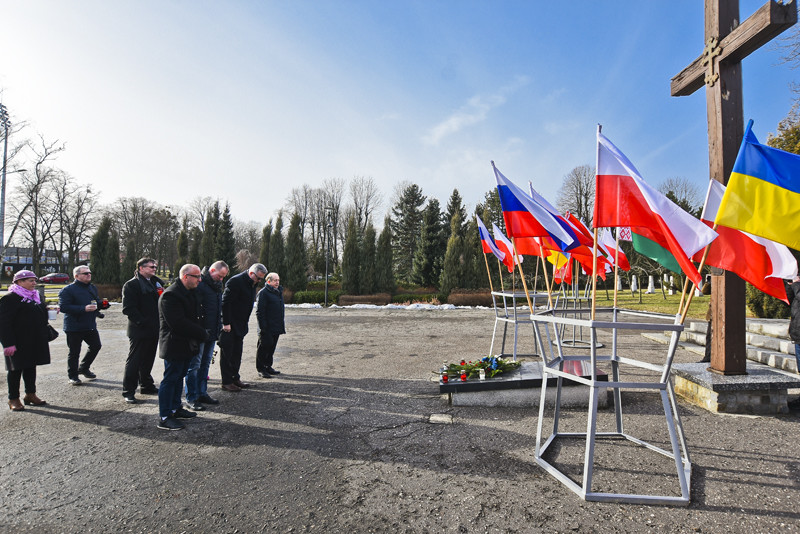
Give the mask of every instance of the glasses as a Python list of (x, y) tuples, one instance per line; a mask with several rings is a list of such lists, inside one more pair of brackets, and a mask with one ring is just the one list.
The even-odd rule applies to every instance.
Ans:
[(185, 276), (193, 277), (194, 278), (201, 279), (202, 275), (192, 274), (186, 274)]
[(78, 275), (89, 275), (93, 274), (89, 271), (86, 271), (78, 273)]
[(149, 264), (151, 265), (147, 265), (143, 266), (146, 268), (150, 268), (155, 269), (158, 267), (154, 264)]

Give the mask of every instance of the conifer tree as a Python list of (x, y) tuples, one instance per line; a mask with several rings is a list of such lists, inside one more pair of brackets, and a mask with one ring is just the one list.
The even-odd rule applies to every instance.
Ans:
[(342, 289), (346, 294), (355, 295), (361, 294), (359, 277), (360, 273), (360, 250), (358, 234), (355, 218), (351, 217), (348, 222), (343, 253), (341, 270), (342, 274)]
[(386, 217), (383, 229), (378, 239), (375, 262), (376, 268), (376, 273), (375, 288), (376, 292), (382, 292), (393, 293), (395, 289), (395, 281), (393, 269), (391, 223), (389, 217)]
[(261, 244), (259, 255), (259, 262), (265, 265), (270, 271), (269, 260), (269, 255), (270, 243), (272, 231), (273, 223), (271, 217), (268, 222), (264, 227), (262, 231)]
[(360, 289), (363, 294), (372, 294), (376, 292), (377, 285), (376, 250), (376, 232), (371, 220), (369, 220), (363, 236), (362, 247), (360, 277)]
[(108, 253), (109, 243), (112, 233), (112, 221), (110, 217), (104, 215), (91, 241), (90, 248), (90, 257), (89, 259), (94, 283), (116, 283), (117, 279), (112, 279), (113, 273), (113, 266), (108, 266)]
[(403, 189), (397, 202), (392, 209), (393, 218), (391, 225), (393, 241), (392, 242), (393, 256), (395, 263), (395, 271), (397, 278), (403, 281), (411, 281), (413, 270), (413, 260), (422, 221), (422, 214), (421, 207), (425, 202), (426, 198), (422, 194), (421, 188), (415, 184), (410, 184)]
[(267, 264), (269, 272), (275, 272), (282, 276), (285, 271), (284, 258), (284, 238), (282, 232), (283, 222), (281, 213), (279, 213), (275, 223), (275, 226), (270, 240), (269, 255), (269, 263)]
[[(249, 265), (243, 266), (237, 266), (235, 241), (232, 218), (229, 204), (226, 204), (225, 208), (219, 221), (216, 234), (216, 239), (214, 253), (214, 261), (221, 260), (225, 261), (230, 267), (230, 276), (249, 268)], [(211, 265), (212, 262), (206, 265)]]
[(483, 273), (486, 271), (477, 223), (473, 216), (465, 227), (464, 244), (464, 264), (463, 281), (461, 287), (468, 289), (474, 289), (488, 286), (488, 281), (486, 277)]
[(194, 264), (202, 267), (201, 256), (201, 245), (203, 233), (201, 229), (195, 226), (191, 229), (190, 236), (190, 243), (191, 241), (189, 252), (188, 263)]
[(122, 281), (122, 276), (120, 260), (120, 249), (119, 238), (116, 232), (112, 232), (108, 241), (108, 245), (106, 249), (106, 258), (104, 262), (108, 271), (108, 280), (103, 283), (114, 284), (120, 284), (127, 280), (127, 277)]
[[(219, 202), (217, 201), (208, 209), (206, 217), (200, 250), (200, 263), (197, 265), (210, 265), (216, 260), (215, 255), (217, 232), (220, 220), (220, 213)], [(229, 264), (232, 270), (235, 264)]]
[[(177, 257), (172, 272), (178, 272), (181, 266), (189, 262), (189, 238), (186, 223), (184, 219), (184, 224), (178, 236), (176, 247)], [(127, 253), (126, 258), (127, 260)]]
[(283, 278), (285, 281), (284, 285), (293, 292), (305, 290), (308, 282), (307, 275), (307, 261), (304, 242), (301, 233), (301, 218), (298, 213), (294, 213), (291, 220), (287, 234), (285, 256), (286, 261), (285, 274)]
[(440, 240), (442, 233), (441, 214), (438, 199), (430, 199), (422, 215), (422, 222), (418, 238), (417, 245), (413, 260), (413, 274), (412, 279), (415, 283), (425, 286), (434, 286), (438, 284), (446, 245), (446, 240), (443, 244)]
[(447, 295), (455, 288), (461, 287), (464, 271), (464, 250), (463, 239), (459, 236), (461, 224), (460, 216), (457, 212), (451, 222), (451, 234), (447, 246), (441, 278), (440, 288), (440, 292)]
[(466, 209), (463, 203), (463, 199), (457, 189), (454, 189), (449, 199), (444, 217), (445, 225), (444, 227), (445, 237), (444, 241), (445, 245), (449, 235), (451, 220), (457, 211), (462, 221), (459, 229), (459, 233), (462, 238), (465, 237), (466, 228), (468, 221), (466, 213)]
[[(122, 263), (120, 277), (122, 284), (133, 277), (137, 269), (136, 265), (139, 259), (136, 255), (135, 248), (135, 241), (131, 239), (127, 241), (125, 249), (125, 257)], [(177, 271), (173, 271), (175, 274)]]

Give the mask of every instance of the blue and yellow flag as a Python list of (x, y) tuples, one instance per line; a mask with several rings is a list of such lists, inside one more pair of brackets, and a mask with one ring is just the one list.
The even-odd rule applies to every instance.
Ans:
[(800, 155), (787, 152), (760, 144), (752, 132), (753, 121), (749, 120), (745, 134), (715, 220), (716, 224), (740, 230), (778, 242), (800, 251)]

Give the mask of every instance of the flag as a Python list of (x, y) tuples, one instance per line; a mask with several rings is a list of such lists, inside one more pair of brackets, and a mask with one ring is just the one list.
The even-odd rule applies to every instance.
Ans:
[(605, 227), (600, 237), (598, 245), (602, 248), (609, 259), (610, 265), (614, 264), (618, 256), (618, 264), (619, 268), (625, 271), (630, 271), (630, 263), (621, 247), (617, 248), (617, 242), (612, 238), (611, 231)]
[(715, 220), (716, 224), (740, 230), (783, 244), (800, 251), (800, 156), (758, 143), (752, 131), (753, 120), (749, 120), (747, 128)]
[(619, 241), (632, 241), (632, 233), (630, 227), (619, 227), (617, 233)]
[[(719, 225), (716, 230), (720, 236), (709, 247), (709, 253), (706, 259), (708, 265), (734, 272), (744, 280), (760, 290), (789, 304), (786, 294), (783, 279), (791, 279), (798, 274), (797, 263), (787, 246), (734, 229)], [(715, 180), (710, 180), (709, 187), (701, 219), (705, 224), (712, 226), (717, 215), (720, 203), (725, 193), (726, 187)], [(703, 250), (693, 256), (697, 262), (702, 258)]]
[(534, 202), (545, 208), (553, 217), (558, 224), (567, 232), (578, 241), (571, 244), (560, 242), (557, 243), (560, 250), (565, 251), (570, 250), (582, 242), (578, 233), (576, 230), (565, 217), (560, 214), (545, 198), (533, 189), (531, 182), (528, 182), (530, 195)]
[(565, 218), (570, 225), (574, 230), (581, 244), (591, 248), (594, 244), (594, 238), (593, 234), (580, 219), (570, 212), (567, 212)]
[(513, 272), (515, 264), (522, 263), (524, 257), (517, 255), (515, 261), (513, 252), (513, 248), (512, 244), (498, 227), (493, 222), (493, 231), (497, 247), (500, 251), (504, 253), (504, 258), (502, 261), (507, 267), (509, 272)]
[(575, 236), (568, 230), (562, 227), (553, 215), (541, 205), (533, 200), (530, 196), (509, 180), (492, 163), (497, 183), (497, 187), (507, 231), (509, 237), (550, 237), (556, 241), (562, 250), (566, 250), (577, 244)]
[(677, 206), (665, 196), (647, 184), (633, 165), (623, 153), (598, 131), (597, 135), (598, 145), (597, 168), (593, 228), (630, 226), (634, 234), (634, 247), (639, 251), (636, 245), (636, 234), (645, 240), (649, 251), (647, 255), (660, 263), (668, 260), (667, 255), (674, 258), (676, 266), (681, 270), (699, 286), (701, 282), (701, 276), (689, 258), (704, 247), (716, 237), (716, 232)]
[(505, 253), (499, 250), (480, 217), (476, 215), (482, 247), (483, 253), (492, 253), (502, 262), (505, 257)]
[(547, 256), (551, 253), (541, 246), (540, 239), (542, 238), (532, 237), (528, 237), (524, 238), (515, 238), (514, 243), (518, 254), (521, 254), (533, 256)]

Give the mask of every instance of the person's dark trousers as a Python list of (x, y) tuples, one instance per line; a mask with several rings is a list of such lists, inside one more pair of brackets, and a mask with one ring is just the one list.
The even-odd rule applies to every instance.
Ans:
[(8, 400), (20, 399), (20, 379), (23, 378), (25, 385), (25, 394), (32, 394), (36, 393), (36, 366), (22, 370), (8, 371), (7, 377), (8, 387)]
[(240, 379), (240, 369), (243, 350), (243, 338), (230, 333), (223, 333), (220, 337), (219, 345), (220, 349), (220, 362), (221, 380), (222, 384), (231, 384)]
[(277, 335), (265, 334), (260, 335), (257, 343), (256, 364), (256, 368), (259, 373), (266, 374), (268, 373), (268, 369), (272, 367), (273, 363), (273, 357), (280, 334)]
[(159, 413), (162, 419), (168, 417), (181, 407), (181, 397), (183, 389), (183, 381), (188, 369), (190, 361), (188, 358), (184, 360), (164, 360), (165, 367), (163, 379), (160, 384), (158, 396), (159, 404)]
[[(68, 375), (70, 379), (78, 378), (78, 372), (88, 370), (102, 347), (98, 330), (88, 330), (90, 331), (70, 332), (66, 332), (66, 338), (69, 350), (68, 357)], [(80, 363), (80, 367), (78, 364), (80, 353), (82, 342), (87, 342), (88, 349)]]
[(123, 396), (133, 396), (136, 392), (138, 384), (143, 388), (147, 388), (154, 387), (154, 380), (151, 374), (155, 359), (158, 345), (158, 336), (153, 337), (143, 338), (129, 339), (130, 345), (129, 352), (125, 366), (122, 387), (123, 385)]

